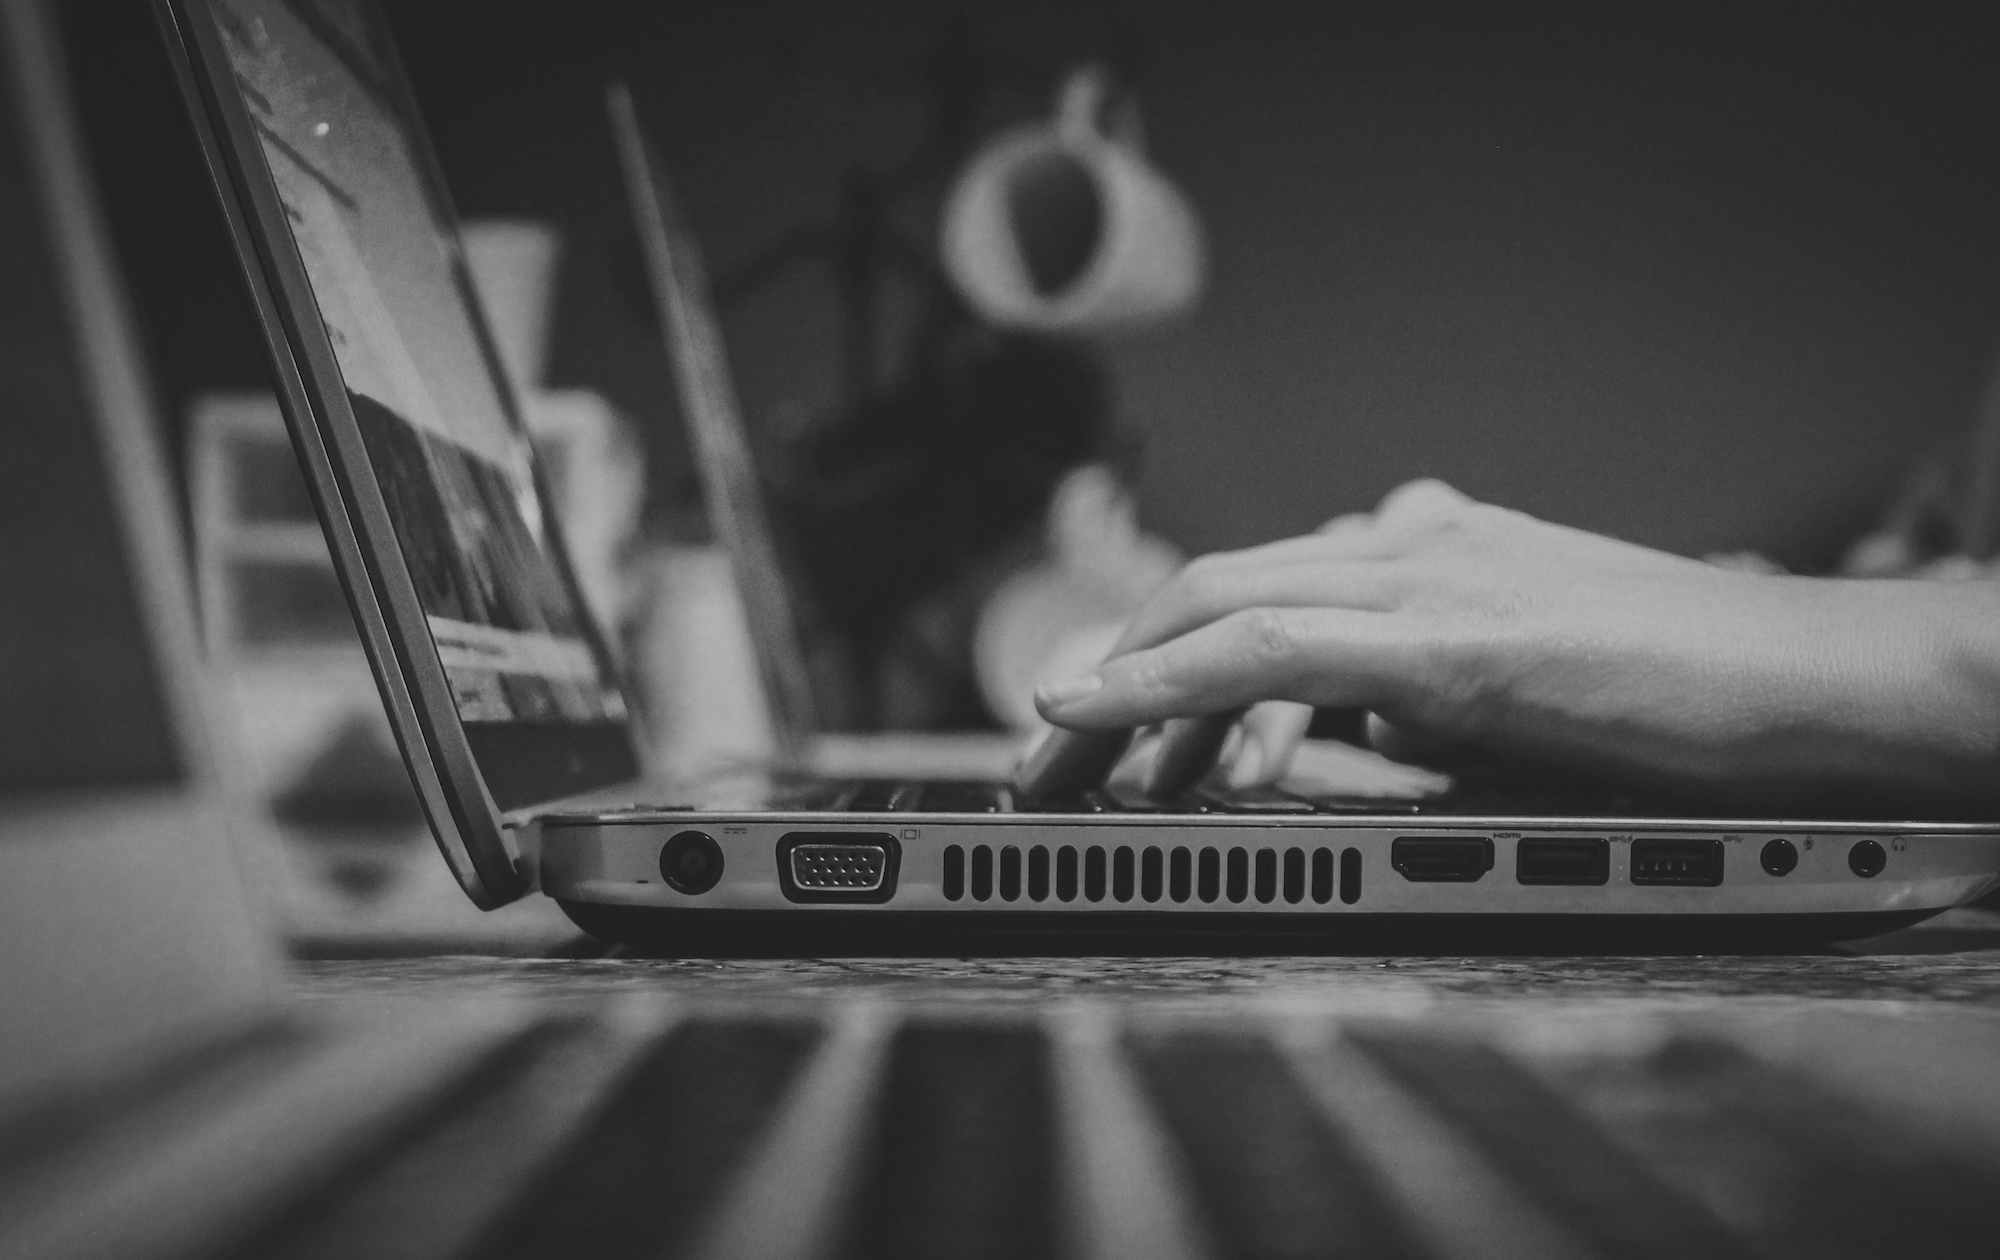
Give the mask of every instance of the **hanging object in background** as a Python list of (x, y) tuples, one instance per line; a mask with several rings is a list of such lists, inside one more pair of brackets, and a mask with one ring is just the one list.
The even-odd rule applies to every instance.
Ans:
[(1105, 69), (1088, 65), (1071, 72), (1060, 90), (1054, 117), (1005, 132), (978, 151), (954, 184), (945, 205), (941, 242), (946, 269), (959, 294), (981, 317), (999, 327), (1054, 333), (1105, 332), (1153, 323), (1188, 311), (1200, 294), (1206, 267), (1199, 221), (1187, 199), (1145, 158), (1136, 105), (1120, 100)]

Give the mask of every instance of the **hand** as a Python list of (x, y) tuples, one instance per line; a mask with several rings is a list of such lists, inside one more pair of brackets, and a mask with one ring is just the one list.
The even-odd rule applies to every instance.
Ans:
[(1796, 796), (1828, 788), (1900, 791), (1930, 803), (2000, 804), (2000, 596), (1989, 585), (1807, 579), (1726, 570), (1479, 504), (1435, 481), (1401, 487), (1373, 514), (1338, 519), (1314, 535), (1195, 560), (1134, 618), (1112, 656), (1093, 674), (1043, 684), (1036, 706), (1058, 729), (1028, 758), (1016, 780), (1025, 791), (1059, 795), (1093, 785), (1117, 763), (1136, 725), (1168, 723), (1148, 787), (1171, 792), (1206, 770), (1241, 716), (1244, 732), (1232, 775), (1239, 782), (1269, 781), (1281, 774), (1304, 729), (1305, 705), (1365, 707), (1373, 741), (1392, 756), (1424, 758), (1465, 748), (1558, 764), (1645, 784)]

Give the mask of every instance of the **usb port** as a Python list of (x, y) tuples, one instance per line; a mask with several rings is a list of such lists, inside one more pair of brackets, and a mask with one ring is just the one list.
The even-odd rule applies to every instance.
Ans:
[(1604, 838), (1534, 838), (1520, 840), (1516, 847), (1518, 883), (1525, 885), (1605, 885), (1609, 880), (1609, 843)]
[(1691, 886), (1712, 887), (1722, 885), (1724, 854), (1722, 842), (1718, 839), (1653, 839), (1634, 841), (1631, 846), (1631, 882), (1636, 885)]
[(1391, 865), (1406, 879), (1413, 882), (1475, 882), (1493, 867), (1493, 847), (1491, 839), (1466, 837), (1399, 837), (1392, 842)]
[(899, 856), (897, 840), (887, 833), (804, 832), (787, 834), (779, 841), (777, 854), (781, 888), (789, 901), (810, 903), (867, 902), (887, 901), (893, 894)]

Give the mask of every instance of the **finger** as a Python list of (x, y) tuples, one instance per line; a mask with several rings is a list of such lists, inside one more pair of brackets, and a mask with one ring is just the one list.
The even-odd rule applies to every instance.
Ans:
[(1313, 706), (1284, 701), (1268, 701), (1251, 707), (1243, 721), (1243, 746), (1227, 773), (1229, 785), (1239, 788), (1272, 784), (1283, 778), (1313, 718)]
[(1331, 536), (1352, 535), (1373, 528), (1376, 524), (1375, 515), (1369, 512), (1362, 513), (1347, 513), (1330, 519), (1313, 531), (1320, 536)]
[(1403, 521), (1387, 525), (1375, 516), (1339, 518), (1317, 531), (1231, 552), (1213, 553), (1194, 562), (1233, 561), (1255, 564), (1274, 564), (1343, 559), (1393, 559), (1408, 553), (1420, 539), (1420, 532), (1411, 526), (1422, 522)]
[(1418, 679), (1419, 646), (1397, 615), (1339, 609), (1258, 609), (1235, 613), (1166, 643), (1111, 659), (1092, 674), (1045, 685), (1036, 696), (1038, 711), (1054, 724), (1072, 728), (1101, 729), (1237, 709), (1262, 700), (1285, 699), (1307, 704), (1379, 706)]
[(1128, 751), (1135, 731), (1129, 727), (1107, 730), (1086, 730), (1052, 729), (1029, 754), (1015, 773), (1013, 785), (1022, 795), (1033, 798), (1070, 797), (1100, 786)]
[(1452, 515), (1476, 501), (1437, 478), (1422, 478), (1405, 483), (1392, 490), (1378, 507), (1375, 516), (1379, 525), (1392, 528), (1400, 524), (1429, 522)]
[(1127, 753), (1105, 777), (1103, 787), (1117, 786), (1143, 795), (1163, 743), (1165, 725), (1153, 725), (1138, 730)]
[(1160, 798), (1176, 796), (1192, 787), (1214, 767), (1223, 747), (1241, 714), (1232, 711), (1177, 720), (1169, 722), (1158, 753), (1145, 784), (1147, 795)]
[(1370, 746), (1386, 757), (1403, 763), (1440, 768), (1463, 764), (1480, 756), (1481, 750), (1469, 743), (1427, 734), (1392, 722), (1371, 711), (1366, 718), (1367, 737)]
[(1399, 605), (1420, 576), (1412, 567), (1376, 560), (1326, 560), (1270, 565), (1233, 556), (1191, 564), (1131, 619), (1111, 655), (1154, 646), (1235, 612), (1257, 607), (1290, 608), (1330, 607), (1388, 611)]
[(1477, 502), (1438, 478), (1418, 478), (1393, 488), (1372, 512), (1345, 513), (1327, 520), (1315, 532), (1324, 535), (1350, 534), (1405, 519), (1426, 519)]

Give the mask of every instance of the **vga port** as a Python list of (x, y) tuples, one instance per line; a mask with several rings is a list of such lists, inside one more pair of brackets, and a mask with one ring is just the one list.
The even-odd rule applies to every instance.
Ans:
[(886, 901), (893, 893), (899, 853), (896, 840), (886, 833), (792, 833), (779, 842), (779, 865), (783, 890), (789, 899), (801, 902)]
[(883, 886), (887, 867), (887, 850), (879, 844), (811, 842), (794, 845), (790, 855), (793, 882), (801, 890), (873, 891)]

